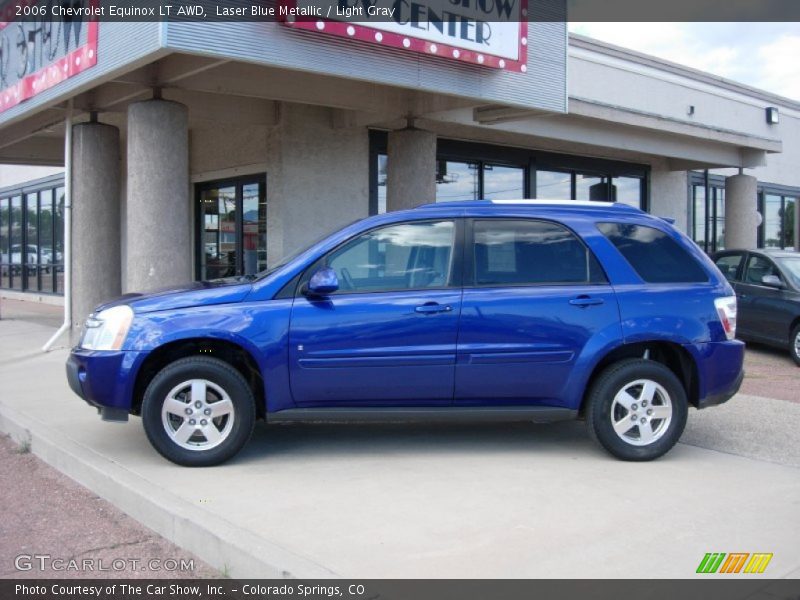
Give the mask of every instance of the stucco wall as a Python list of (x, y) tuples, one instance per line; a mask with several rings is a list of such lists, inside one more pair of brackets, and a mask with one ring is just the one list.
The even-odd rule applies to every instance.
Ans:
[[(766, 166), (745, 170), (745, 174), (756, 176), (759, 182), (769, 183), (800, 188), (800, 114), (787, 110), (783, 110), (780, 115), (780, 123), (774, 126), (777, 134), (783, 141), (783, 152), (768, 155)], [(736, 174), (739, 170), (729, 169), (716, 169), (711, 173), (726, 175)]]
[(651, 173), (650, 212), (655, 215), (675, 219), (675, 225), (684, 232), (688, 232), (689, 217), (688, 212), (689, 208), (687, 197), (687, 171), (668, 171), (663, 164), (654, 164)]
[[(570, 47), (568, 63), (570, 98), (584, 99), (677, 121), (761, 138), (774, 139), (779, 137), (777, 129), (766, 122), (765, 110), (772, 102), (741, 92), (734, 91), (656, 68), (580, 48)], [(694, 107), (694, 112), (689, 114), (689, 106)]]
[(368, 130), (363, 127), (348, 129), (333, 127), (331, 111), (325, 108), (289, 105), (282, 115), (280, 149), (280, 169), (271, 186), (268, 173), (268, 195), (272, 189), (273, 211), (269, 213), (275, 227), (282, 225), (274, 247), (268, 246), (272, 254), (270, 261), (309, 243), (331, 230), (368, 215), (368, 173), (369, 159)]
[(282, 256), (340, 226), (368, 215), (368, 133), (366, 127), (334, 128), (331, 109), (295, 104), (279, 105), (276, 123), (271, 126), (193, 128), (190, 133), (190, 171), (193, 182), (266, 172), (267, 190), (267, 251), (269, 264), (275, 264)]

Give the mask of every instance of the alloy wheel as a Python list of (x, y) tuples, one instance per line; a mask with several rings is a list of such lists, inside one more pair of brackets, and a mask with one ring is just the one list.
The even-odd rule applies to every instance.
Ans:
[(612, 426), (618, 437), (628, 444), (635, 446), (646, 446), (652, 444), (661, 438), (668, 430), (673, 414), (673, 407), (669, 394), (663, 386), (651, 379), (638, 379), (623, 386), (615, 396), (611, 406), (610, 417)]
[(235, 416), (234, 406), (230, 398), (223, 388), (206, 379), (192, 379), (176, 385), (167, 395), (163, 404), (161, 413), (163, 427), (172, 442), (184, 449), (196, 451), (205, 451), (220, 445), (228, 438), (233, 427)]

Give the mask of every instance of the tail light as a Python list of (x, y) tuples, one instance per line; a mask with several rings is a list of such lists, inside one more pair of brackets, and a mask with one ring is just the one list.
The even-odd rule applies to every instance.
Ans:
[(736, 332), (737, 310), (737, 298), (734, 296), (716, 298), (714, 301), (717, 313), (728, 340), (734, 339)]

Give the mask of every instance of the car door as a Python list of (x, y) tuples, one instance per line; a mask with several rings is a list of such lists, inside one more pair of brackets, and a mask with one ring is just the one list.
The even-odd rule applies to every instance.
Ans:
[(465, 281), (457, 357), (455, 403), (462, 405), (512, 405), (519, 404), (562, 405), (569, 401), (564, 395), (569, 378), (585, 346), (597, 335), (620, 336), (619, 312), (614, 292), (593, 255), (573, 232), (558, 223), (529, 219), (479, 219), (472, 222), (465, 251)]
[(788, 339), (790, 313), (787, 309), (784, 290), (763, 285), (762, 278), (767, 275), (773, 275), (786, 282), (772, 260), (762, 255), (750, 253), (746, 262), (742, 282), (737, 285), (737, 296), (739, 308), (737, 326), (745, 337), (772, 343), (785, 343)]
[(348, 241), (319, 260), (303, 275), (306, 280), (320, 267), (330, 267), (337, 273), (340, 289), (326, 297), (311, 297), (298, 293), (293, 303), (289, 341), (290, 377), (293, 399), (298, 406), (442, 405), (452, 403), (456, 344), (462, 292), (460, 285), (463, 223), (452, 219), (398, 223), (371, 230)]

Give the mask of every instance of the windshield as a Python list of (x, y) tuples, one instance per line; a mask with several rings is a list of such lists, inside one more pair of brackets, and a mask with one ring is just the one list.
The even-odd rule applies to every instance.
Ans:
[(794, 286), (800, 289), (800, 256), (796, 257), (784, 258), (779, 258), (778, 261), (784, 271), (791, 279)]

